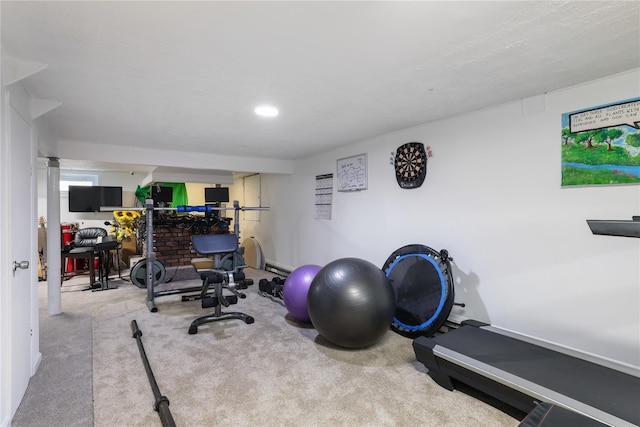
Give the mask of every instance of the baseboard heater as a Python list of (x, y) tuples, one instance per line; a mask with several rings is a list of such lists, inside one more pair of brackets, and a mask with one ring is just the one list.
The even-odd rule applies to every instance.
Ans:
[(288, 270), (282, 267), (274, 265), (274, 264), (267, 262), (265, 264), (264, 270), (267, 271), (283, 276), (288, 277), (291, 272), (291, 271)]

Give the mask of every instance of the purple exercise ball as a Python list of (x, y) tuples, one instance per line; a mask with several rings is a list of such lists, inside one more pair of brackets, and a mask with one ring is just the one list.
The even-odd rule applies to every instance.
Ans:
[(283, 300), (286, 307), (290, 314), (296, 319), (300, 321), (309, 323), (310, 319), (307, 304), (307, 297), (310, 285), (317, 273), (322, 267), (318, 265), (304, 265), (295, 269), (286, 279), (283, 288)]

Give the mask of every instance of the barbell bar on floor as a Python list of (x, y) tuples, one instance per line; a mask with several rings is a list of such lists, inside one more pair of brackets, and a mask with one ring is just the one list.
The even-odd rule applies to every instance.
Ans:
[(157, 383), (145, 351), (141, 338), (143, 334), (139, 328), (135, 319), (131, 321), (132, 335), (136, 340), (146, 373), (155, 399), (154, 406), (154, 410), (158, 412), (163, 427), (177, 427), (169, 408), (170, 403), (168, 398), (162, 394)]

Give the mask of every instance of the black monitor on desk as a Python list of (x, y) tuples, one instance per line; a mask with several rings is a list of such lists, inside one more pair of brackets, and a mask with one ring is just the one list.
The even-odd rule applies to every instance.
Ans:
[(209, 187), (204, 189), (205, 195), (205, 203), (209, 204), (210, 203), (219, 203), (217, 204), (229, 202), (229, 188), (225, 187)]
[(167, 186), (153, 185), (151, 188), (151, 197), (154, 201), (154, 207), (166, 207), (172, 202), (173, 198), (173, 188)]
[[(216, 208), (220, 207), (222, 203), (229, 202), (229, 188), (225, 187), (208, 187), (204, 189), (205, 195), (205, 204)], [(225, 215), (220, 215), (220, 210), (214, 210), (210, 212), (207, 210), (206, 217), (212, 217), (217, 220), (218, 220)]]

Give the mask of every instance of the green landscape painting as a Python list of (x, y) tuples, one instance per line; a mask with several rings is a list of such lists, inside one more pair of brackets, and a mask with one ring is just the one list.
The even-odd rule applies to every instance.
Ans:
[(562, 150), (562, 186), (640, 183), (640, 97), (563, 114), (561, 138)]

